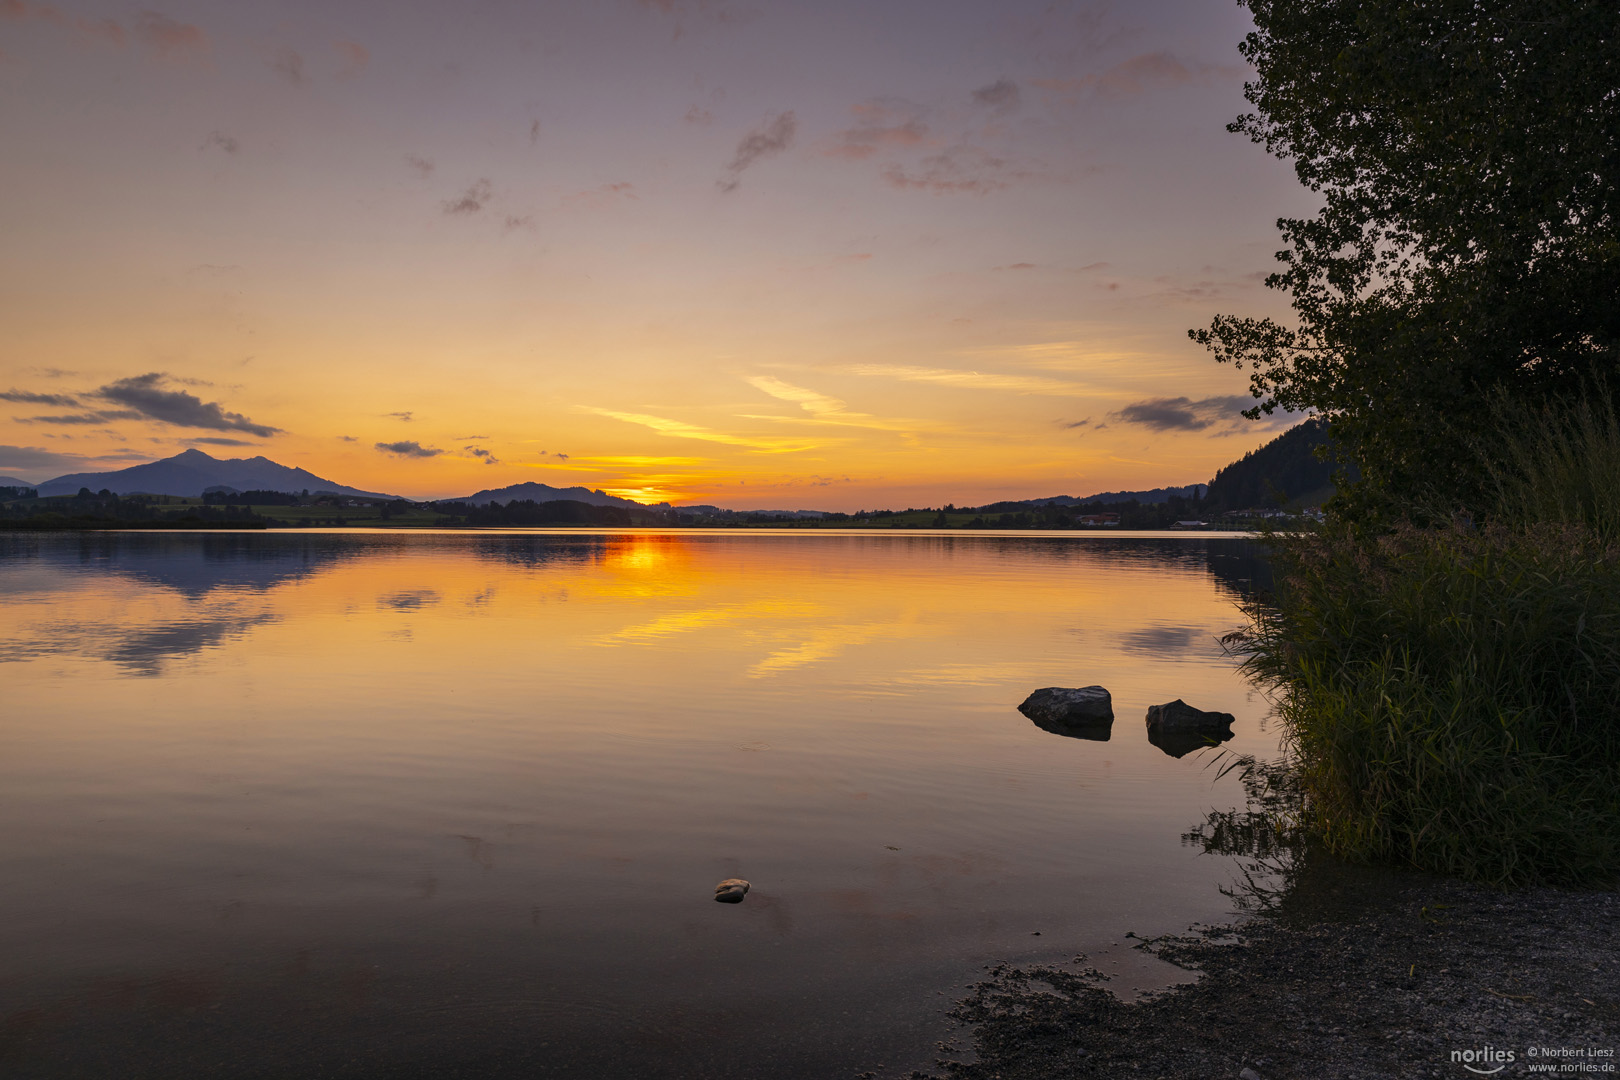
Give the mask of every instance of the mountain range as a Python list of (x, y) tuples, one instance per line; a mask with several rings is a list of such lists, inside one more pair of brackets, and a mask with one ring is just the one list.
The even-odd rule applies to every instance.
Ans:
[(212, 488), (292, 492), (326, 492), (338, 495), (374, 498), (393, 498), (380, 493), (368, 492), (338, 484), (302, 469), (283, 466), (264, 457), (220, 460), (194, 448), (170, 458), (109, 472), (68, 474), (37, 485), (40, 496), (74, 495), (83, 487), (96, 491), (107, 489), (118, 495), (145, 494), (199, 497)]
[[(1064, 496), (1000, 502), (980, 509), (1006, 510), (1020, 507), (1098, 505), (1132, 502), (1157, 505), (1173, 497), (1206, 497), (1229, 508), (1262, 503), (1278, 494), (1317, 501), (1332, 491), (1331, 474), (1335, 465), (1315, 459), (1313, 449), (1329, 440), (1326, 428), (1319, 420), (1308, 420), (1221, 470), (1204, 492), (1202, 485), (1100, 493), (1082, 497)], [(358, 498), (394, 499), (399, 497), (348, 487), (301, 469), (284, 466), (265, 458), (216, 459), (201, 450), (190, 449), (170, 458), (109, 472), (68, 474), (36, 485), (11, 477), (0, 477), (0, 487), (36, 487), (41, 496), (74, 495), (82, 488), (107, 489), (118, 495), (144, 494), (198, 497), (211, 490), (327, 493)], [(565, 500), (610, 507), (649, 508), (644, 504), (584, 487), (557, 488), (545, 484), (529, 482), (439, 501), (483, 505), (528, 500), (538, 503)], [(795, 516), (819, 516), (820, 511), (794, 511)], [(686, 511), (720, 508), (682, 507)], [(667, 510), (668, 502), (649, 507)]]

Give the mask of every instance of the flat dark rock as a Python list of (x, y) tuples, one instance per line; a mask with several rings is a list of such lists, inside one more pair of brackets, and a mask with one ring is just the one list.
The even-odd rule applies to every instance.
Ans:
[(1110, 693), (1100, 685), (1077, 688), (1050, 687), (1036, 690), (1017, 708), (1041, 729), (1061, 736), (1096, 741), (1108, 741), (1114, 717)]
[(1165, 704), (1150, 706), (1147, 711), (1146, 723), (1149, 742), (1170, 756), (1180, 758), (1195, 750), (1227, 741), (1235, 736), (1231, 728), (1235, 720), (1233, 714), (1200, 710), (1179, 699)]
[(1200, 710), (1179, 699), (1165, 704), (1148, 707), (1146, 721), (1149, 730), (1157, 729), (1164, 731), (1204, 731), (1229, 729), (1235, 720), (1233, 714)]

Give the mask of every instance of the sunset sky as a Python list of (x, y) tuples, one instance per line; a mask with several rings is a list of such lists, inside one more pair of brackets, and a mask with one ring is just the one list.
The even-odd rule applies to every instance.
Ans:
[(598, 488), (645, 501), (817, 509), (956, 504), (1200, 482), (1292, 421), (1245, 422), (1246, 380), (1185, 338), (1217, 312), (1283, 314), (1286, 300), (1261, 286), (1279, 245), (1274, 219), (1316, 209), (1288, 167), (1224, 126), (1245, 108), (1238, 43), (1250, 23), (1231, 0), (1151, 0), (1110, 5), (1018, 0), (597, 0), (203, 3), (0, 2), (0, 474), (36, 481), (69, 472), (119, 468), (196, 447), (221, 458), (261, 455), (359, 488), (430, 498), (531, 481)]

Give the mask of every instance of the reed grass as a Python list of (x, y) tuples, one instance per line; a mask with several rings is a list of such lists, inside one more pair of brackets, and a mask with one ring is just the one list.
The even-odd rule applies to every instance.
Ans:
[(1330, 850), (1348, 857), (1399, 862), (1493, 885), (1611, 883), (1620, 868), (1620, 428), (1610, 406), (1567, 409), (1510, 429), (1484, 463), (1497, 494), (1480, 527), (1461, 519), (1436, 529), (1404, 524), (1374, 535), (1347, 524), (1331, 524), (1311, 533), (1273, 537), (1282, 582), (1274, 602), (1250, 607), (1251, 627), (1239, 645), (1251, 675), (1276, 690), (1278, 709), (1305, 794), (1305, 824)]

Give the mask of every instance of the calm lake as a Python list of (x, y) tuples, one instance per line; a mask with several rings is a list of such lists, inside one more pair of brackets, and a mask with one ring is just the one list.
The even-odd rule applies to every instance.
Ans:
[[(1207, 536), (753, 532), (425, 534), (418, 533), (0, 535), (0, 1073), (8, 1077), (849, 1077), (865, 1068), (896, 1076), (932, 1064), (950, 1000), (996, 960), (1066, 962), (1083, 951), (1124, 996), (1179, 976), (1126, 940), (1228, 919), (1237, 866), (1182, 841), (1213, 810), (1243, 805), (1242, 787), (1202, 750), (1176, 759), (1146, 741), (1145, 708), (1175, 699), (1238, 717), (1227, 752), (1275, 756), (1266, 701), (1240, 678), (1216, 638), (1242, 623), (1233, 601), (1263, 565), (1248, 540)], [(1015, 708), (1034, 688), (1092, 684), (1112, 690), (1117, 719), (1108, 742), (1066, 738), (1037, 728)], [(753, 884), (740, 906), (712, 902), (715, 882), (738, 875)]]

